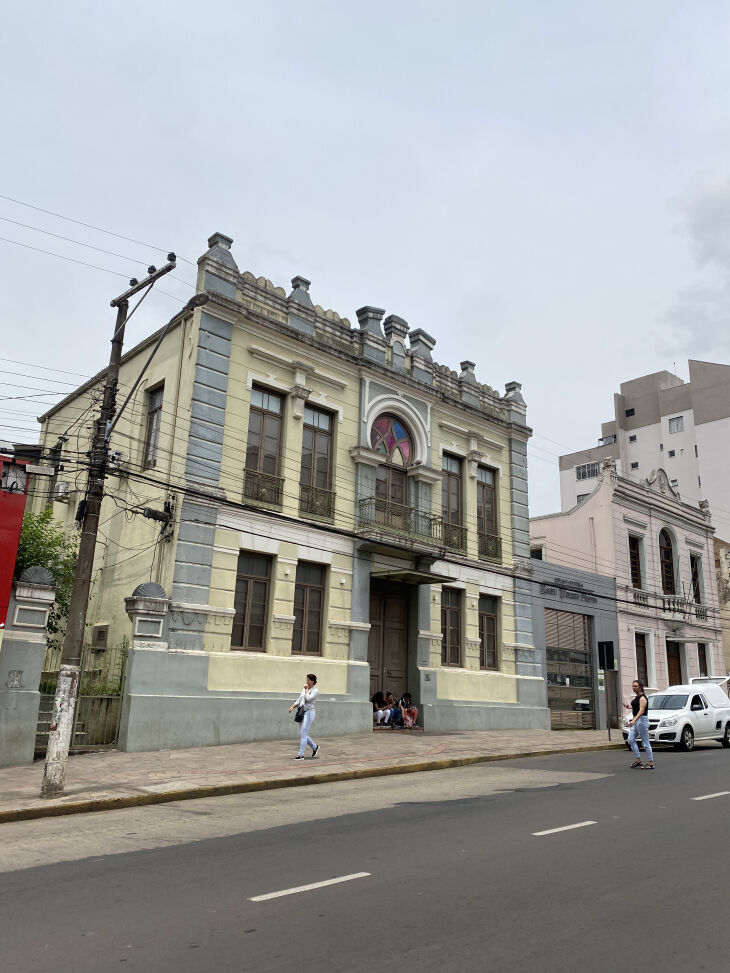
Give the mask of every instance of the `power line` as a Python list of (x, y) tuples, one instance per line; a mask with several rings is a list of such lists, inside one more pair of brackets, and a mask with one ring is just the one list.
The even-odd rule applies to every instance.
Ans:
[[(166, 253), (168, 248), (161, 247), (150, 244), (128, 237), (107, 229), (95, 226), (80, 220), (62, 215), (29, 203), (14, 198), (9, 196), (0, 194), (0, 198), (54, 217), (60, 219), (83, 226), (90, 229), (154, 250)], [(194, 262), (180, 256), (180, 259), (194, 267)]]
[[(114, 270), (96, 265), (67, 256), (36, 247), (3, 237), (0, 237), (0, 241), (4, 242), (47, 255), (68, 261), (83, 266), (127, 279), (129, 275)], [(163, 295), (177, 302), (180, 302), (180, 298), (156, 288), (155, 293)]]

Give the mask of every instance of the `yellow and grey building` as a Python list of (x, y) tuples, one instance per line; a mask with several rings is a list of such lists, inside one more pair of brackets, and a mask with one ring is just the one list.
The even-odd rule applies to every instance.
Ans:
[[(130, 643), (119, 746), (131, 750), (194, 746), (289, 736), (294, 732), (287, 710), (310, 670), (318, 676), (317, 734), (368, 732), (372, 723), (371, 695), (376, 691), (411, 692), (426, 730), (550, 727), (543, 667), (532, 639), (526, 449), (530, 431), (519, 383), (507, 383), (504, 396), (476, 380), (473, 362), (463, 361), (460, 374), (433, 361), (434, 338), (371, 305), (357, 310), (357, 325), (311, 302), (308, 280), (295, 276), (290, 293), (236, 266), (229, 238), (215, 233), (198, 264), (198, 289), (209, 294), (207, 306), (183, 313), (168, 331), (111, 438), (113, 463), (102, 514), (89, 621), (90, 646)], [(64, 429), (63, 466), (55, 485), (55, 515), (72, 520), (83, 482), (81, 461), (103, 372), (43, 416), (43, 446), (49, 452)], [(119, 396), (133, 384), (160, 335), (152, 335), (123, 357)], [(163, 522), (142, 515), (145, 509), (158, 510)]]

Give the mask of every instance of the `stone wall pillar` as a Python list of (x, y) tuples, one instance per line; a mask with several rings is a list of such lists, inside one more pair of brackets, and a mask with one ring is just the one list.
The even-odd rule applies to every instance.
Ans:
[[(138, 659), (154, 658), (154, 651), (167, 650), (169, 646), (170, 612), (170, 602), (163, 587), (156, 582), (146, 582), (136, 587), (131, 596), (125, 599), (126, 612), (132, 623), (132, 639), (127, 658), (118, 744), (119, 750), (127, 750), (130, 734), (134, 736), (134, 727), (129, 728), (132, 720), (132, 702), (135, 694), (138, 664)], [(140, 664), (144, 670), (144, 660)], [(161, 677), (164, 681), (164, 670)]]
[(14, 586), (10, 601), (7, 624), (3, 634), (0, 652), (0, 767), (29, 764), (33, 762), (40, 698), (39, 688), (46, 648), (47, 627), (49, 611), (55, 599), (55, 584), (50, 571), (40, 567), (32, 567), (25, 570)]

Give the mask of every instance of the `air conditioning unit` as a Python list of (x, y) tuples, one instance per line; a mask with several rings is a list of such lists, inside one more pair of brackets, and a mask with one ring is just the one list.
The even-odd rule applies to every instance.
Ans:
[(71, 488), (71, 483), (68, 481), (59, 481), (54, 486), (53, 499), (58, 502), (68, 502), (70, 498)]

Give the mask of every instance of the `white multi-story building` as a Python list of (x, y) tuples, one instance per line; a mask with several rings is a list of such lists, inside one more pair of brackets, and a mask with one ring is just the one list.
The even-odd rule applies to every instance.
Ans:
[(730, 539), (730, 365), (689, 360), (689, 383), (666, 370), (621, 383), (619, 394), (614, 394), (614, 419), (602, 424), (602, 434), (597, 446), (560, 457), (561, 509), (566, 512), (582, 501), (595, 489), (604, 458), (615, 460), (617, 474), (640, 483), (661, 467), (666, 471), (671, 486), (686, 504), (698, 506), (701, 499), (708, 499), (713, 523), (719, 536)]

